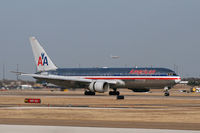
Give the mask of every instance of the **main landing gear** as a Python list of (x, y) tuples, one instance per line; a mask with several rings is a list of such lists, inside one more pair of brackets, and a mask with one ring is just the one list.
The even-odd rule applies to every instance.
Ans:
[(89, 91), (85, 91), (84, 94), (87, 95), (95, 95), (95, 92)]
[(169, 89), (170, 91), (171, 87), (164, 87), (164, 96), (170, 96)]
[(113, 91), (111, 91), (110, 90), (109, 95), (116, 95), (116, 98), (117, 100), (124, 99), (124, 96), (122, 94), (121, 96), (119, 90), (118, 92), (116, 88), (113, 88)]
[(116, 90), (118, 89), (114, 88), (113, 87), (113, 91), (109, 91), (109, 95), (120, 95), (120, 92)]

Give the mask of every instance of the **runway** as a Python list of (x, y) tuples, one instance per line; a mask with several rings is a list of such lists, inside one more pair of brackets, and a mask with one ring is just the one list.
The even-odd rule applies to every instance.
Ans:
[[(115, 96), (109, 96), (108, 94), (104, 93), (98, 93), (94, 96), (85, 96), (83, 90), (72, 91), (66, 92), (54, 91), (56, 92), (46, 91), (29, 91), (25, 90), (27, 91), (8, 91), (0, 92), (0, 96), (19, 96), (19, 97), (23, 96), (32, 97), (30, 96), (37, 97), (51, 97), (73, 98), (93, 98), (95, 97), (101, 99), (107, 98), (108, 99), (114, 99), (117, 97)], [(176, 91), (172, 91), (172, 93), (170, 97), (167, 97), (163, 96), (162, 91), (162, 90), (157, 91), (152, 93), (135, 93), (131, 91), (124, 90), (123, 89), (121, 94), (125, 96), (125, 98), (130, 99), (140, 99), (144, 98), (155, 99), (189, 99), (200, 100), (200, 95), (192, 93), (181, 93)]]
[[(15, 125), (26, 125), (59, 126), (93, 127), (110, 128), (131, 128), (154, 129), (188, 130), (200, 130), (200, 98), (198, 93), (185, 93), (173, 92), (170, 97), (166, 97), (162, 96), (162, 92), (148, 93), (135, 93), (124, 91), (121, 93), (126, 96), (124, 100), (117, 100), (115, 96), (110, 96), (106, 94), (98, 94), (95, 96), (84, 96), (82, 91), (72, 91), (64, 92), (54, 91), (56, 92), (48, 91), (40, 91), (14, 90), (12, 91), (8, 91), (0, 92), (0, 124)], [(40, 98), (43, 103), (37, 104), (30, 104), (24, 103), (24, 98)]]
[(88, 127), (81, 127), (63, 126), (37, 126), (25, 125), (27, 126), (21, 125), (0, 125), (0, 131), (4, 133), (41, 133), (78, 133), (115, 133), (148, 133), (146, 132), (151, 133), (199, 133), (199, 131), (187, 130), (173, 130), (155, 129), (146, 129), (128, 128), (106, 128)]

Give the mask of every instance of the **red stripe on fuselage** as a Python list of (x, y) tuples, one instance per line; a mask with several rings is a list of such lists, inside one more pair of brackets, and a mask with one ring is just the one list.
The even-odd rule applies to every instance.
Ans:
[(146, 80), (180, 80), (180, 78), (116, 78), (102, 77), (93, 77), (89, 78), (91, 77), (87, 77), (84, 79), (92, 79), (99, 80), (97, 79), (101, 80), (99, 79), (104, 80), (117, 80), (115, 79), (120, 80), (118, 79), (125, 80), (133, 80), (137, 79)]

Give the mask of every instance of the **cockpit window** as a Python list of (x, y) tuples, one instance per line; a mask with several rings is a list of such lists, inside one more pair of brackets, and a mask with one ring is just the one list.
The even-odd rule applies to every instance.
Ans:
[(175, 73), (168, 73), (169, 76), (177, 76), (177, 74)]

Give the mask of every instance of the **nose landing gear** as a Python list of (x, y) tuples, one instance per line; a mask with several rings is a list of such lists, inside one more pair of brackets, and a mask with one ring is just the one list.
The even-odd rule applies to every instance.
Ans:
[(170, 96), (169, 89), (170, 91), (171, 87), (164, 87), (164, 96)]

